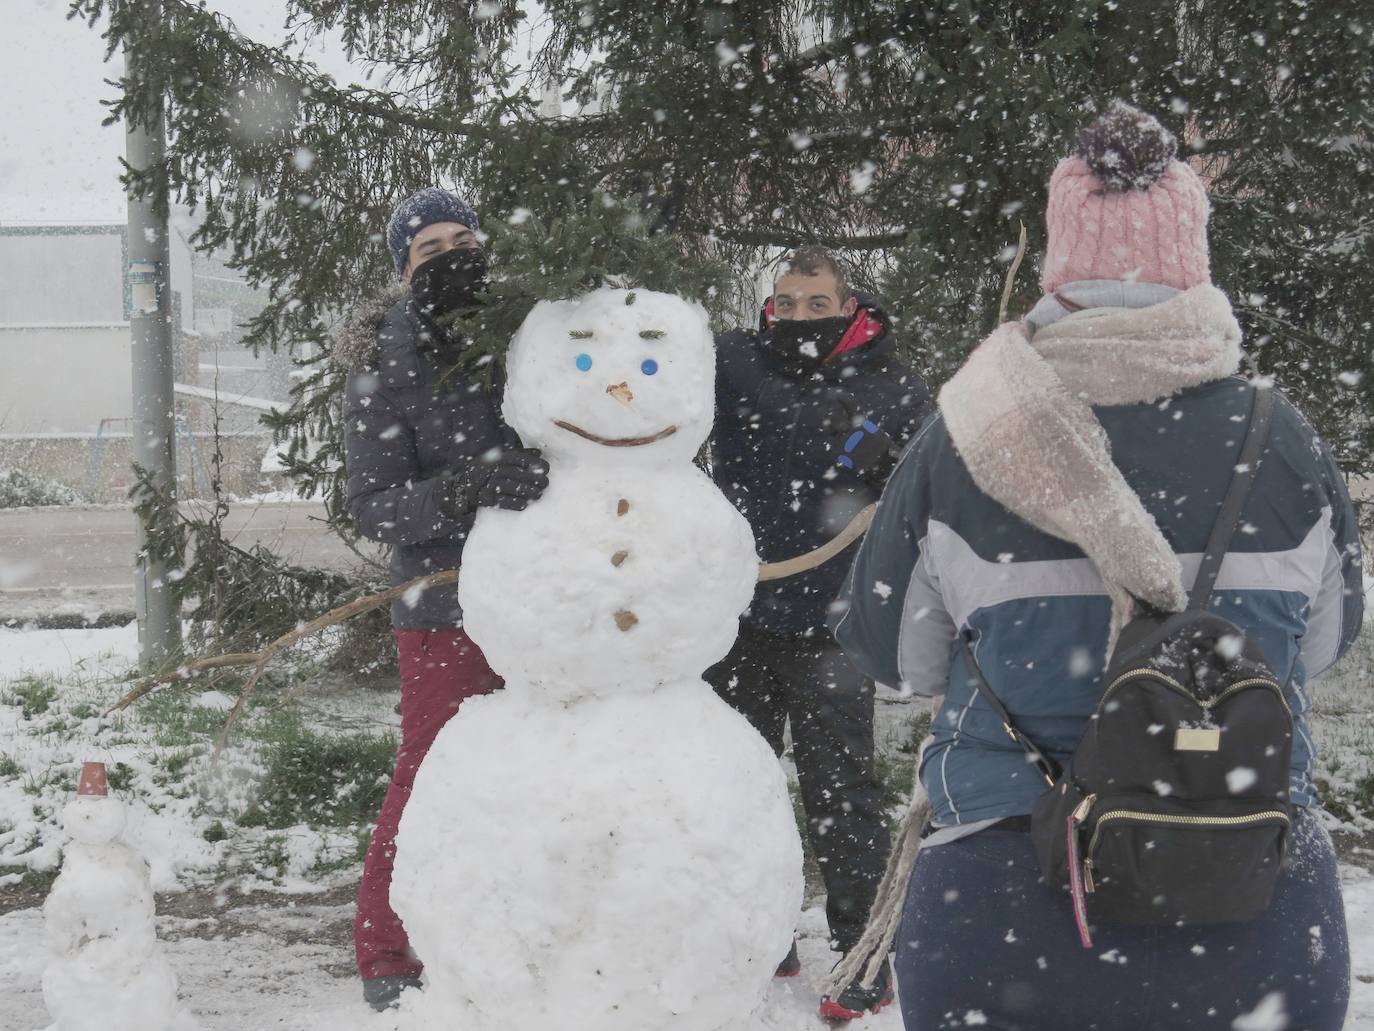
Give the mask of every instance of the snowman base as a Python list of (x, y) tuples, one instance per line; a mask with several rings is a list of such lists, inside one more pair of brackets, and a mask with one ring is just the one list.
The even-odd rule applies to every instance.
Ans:
[(400, 829), (391, 900), (425, 966), (426, 989), (405, 1000), (403, 1027), (503, 1031), (732, 1031), (750, 1026), (778, 963), (788, 953), (802, 896), (802, 857), (785, 780), (775, 755), (747, 723), (695, 677), (648, 691), (589, 698), (564, 706), (519, 689), (470, 700), (441, 731), (417, 777)]

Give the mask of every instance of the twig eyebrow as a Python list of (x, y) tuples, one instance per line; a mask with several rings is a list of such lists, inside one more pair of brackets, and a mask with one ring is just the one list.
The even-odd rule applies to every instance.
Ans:
[(639, 332), (639, 337), (646, 339), (658, 339), (666, 336), (665, 331), (657, 329), (646, 329)]
[(569, 330), (569, 336), (574, 339), (587, 339), (593, 337), (593, 331), (589, 330)]

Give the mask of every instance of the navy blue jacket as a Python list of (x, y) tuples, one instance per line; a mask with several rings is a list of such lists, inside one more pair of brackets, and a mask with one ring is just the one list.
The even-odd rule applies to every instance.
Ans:
[[(476, 377), (452, 370), (442, 351), (457, 345), (419, 314), (408, 296), (389, 307), (375, 324), (376, 343), (364, 365), (348, 373), (344, 407), (348, 510), (364, 536), (391, 545), (390, 578), (393, 586), (433, 572), (458, 568), (472, 516), (458, 521), (439, 511), (434, 494), (435, 481), (444, 473), (460, 470), (503, 442), (504, 425), (499, 414), (500, 396)], [(456, 583), (392, 604), (392, 618), (396, 628), (441, 628), (461, 625)]]
[[(978, 489), (938, 415), (913, 442), (892, 475), (875, 518), (854, 563), (835, 636), (855, 663), (877, 681), (929, 696), (945, 696), (919, 771), (940, 826), (1027, 814), (1045, 787), (987, 702), (973, 692), (958, 637), (971, 634), (979, 666), (1020, 730), (1061, 762), (1069, 759), (1100, 697), (1111, 608), (1100, 573), (1077, 546), (1038, 530)], [(1211, 609), (1237, 625), (1257, 643), (1282, 681), (1295, 722), (1290, 792), (1296, 805), (1312, 805), (1314, 747), (1306, 723), (1309, 679), (1329, 668), (1353, 644), (1362, 622), (1360, 545), (1356, 517), (1339, 470), (1311, 425), (1280, 395), (1258, 473), (1210, 602)], [(1113, 460), (1181, 560), (1185, 584), (1191, 584), (1240, 452), (1253, 400), (1251, 384), (1235, 376), (1186, 389), (1163, 403), (1093, 408), (1108, 437)]]
[[(890, 464), (879, 469), (847, 468), (837, 462), (849, 437), (868, 419), (902, 445), (914, 434), (931, 410), (930, 393), (923, 379), (895, 357), (891, 321), (873, 297), (859, 294), (860, 305), (883, 326), (880, 336), (811, 372), (802, 372), (769, 349), (769, 331), (734, 330), (717, 339), (717, 413), (711, 441), (712, 478), (751, 525), (760, 557), (766, 561), (783, 560), (817, 548), (837, 535), (857, 512), (879, 497)], [(827, 611), (841, 587), (849, 559), (842, 556), (802, 575), (760, 584), (744, 621), (764, 631), (789, 635), (825, 633)]]

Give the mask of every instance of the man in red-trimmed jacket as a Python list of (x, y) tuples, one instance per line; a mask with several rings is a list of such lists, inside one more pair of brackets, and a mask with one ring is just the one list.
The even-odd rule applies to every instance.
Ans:
[[(712, 472), (716, 483), (751, 523), (760, 557), (769, 562), (789, 558), (829, 542), (865, 505), (877, 500), (902, 444), (912, 436), (930, 411), (930, 394), (922, 378), (896, 358), (891, 319), (874, 297), (852, 291), (837, 260), (821, 247), (803, 247), (788, 257), (756, 331), (736, 330), (717, 340), (717, 416), (712, 438)], [(874, 767), (874, 684), (851, 665), (826, 631), (827, 610), (840, 590), (849, 560), (844, 556), (802, 575), (760, 584), (731, 654), (705, 676), (723, 698), (744, 715), (780, 754), (788, 720), (812, 846), (827, 887), (827, 917), (833, 946), (847, 952), (861, 935), (889, 847)], [(872, 993), (854, 989), (822, 1003), (822, 1015), (838, 1021), (884, 1006), (891, 994), (886, 975)], [(783, 977), (799, 972), (795, 947), (777, 971)]]

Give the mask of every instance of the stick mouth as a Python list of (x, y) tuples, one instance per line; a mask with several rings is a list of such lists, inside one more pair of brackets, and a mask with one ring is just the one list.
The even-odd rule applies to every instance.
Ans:
[(669, 437), (677, 431), (676, 425), (671, 425), (649, 436), (625, 438), (604, 438), (563, 420), (554, 420), (554, 425), (566, 431), (598, 444), (609, 447), (631, 447), (647, 445)]

